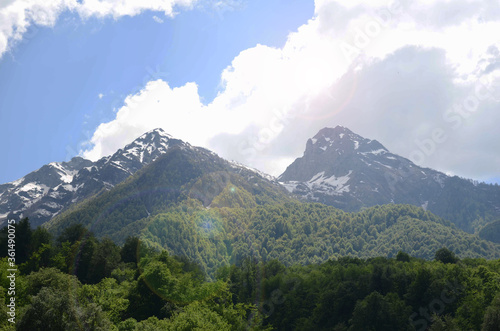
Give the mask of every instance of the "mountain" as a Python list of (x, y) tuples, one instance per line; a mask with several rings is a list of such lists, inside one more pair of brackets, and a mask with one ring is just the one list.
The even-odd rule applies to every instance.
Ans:
[(33, 226), (41, 225), (70, 206), (92, 196), (110, 189), (155, 160), (169, 149), (175, 146), (188, 146), (188, 144), (173, 138), (161, 129), (156, 129), (144, 134), (112, 155), (104, 157), (95, 162), (78, 157), (73, 158), (68, 162), (55, 162), (44, 166), (15, 181), (0, 185), (0, 227), (10, 217), (19, 218), (28, 216)]
[(500, 187), (449, 176), (438, 171), (418, 166), (409, 160), (390, 152), (378, 141), (364, 138), (341, 126), (321, 129), (313, 138), (307, 141), (304, 155), (293, 162), (278, 179), (290, 192), (309, 201), (319, 202), (349, 211), (356, 211), (366, 207), (391, 203), (421, 206), (444, 218), (448, 219), (467, 232), (478, 232), (485, 224), (500, 218)]
[(82, 224), (88, 227), (99, 236), (108, 236), (117, 242), (123, 242), (127, 236), (138, 234), (152, 217), (182, 203), (186, 208), (196, 205), (204, 209), (217, 208), (249, 208), (270, 203), (279, 203), (293, 200), (288, 192), (274, 179), (255, 170), (221, 158), (209, 150), (184, 143), (171, 147), (155, 161), (145, 166), (121, 183), (109, 190), (75, 205), (46, 223), (46, 227), (56, 234), (60, 233), (64, 228), (76, 223)]
[[(390, 153), (378, 142), (362, 138), (346, 129), (338, 127), (334, 129), (325, 129), (309, 141), (305, 156), (293, 163), (280, 178), (281, 184), (277, 179), (240, 164), (223, 159), (213, 152), (175, 139), (160, 130), (149, 132), (115, 153), (94, 163), (81, 159), (73, 159), (71, 176), (67, 175), (65, 184), (60, 184), (62, 174), (51, 184), (46, 178), (25, 177), (40, 185), (75, 188), (69, 199), (80, 199), (63, 207), (44, 225), (55, 237), (75, 225), (80, 223), (100, 238), (108, 237), (120, 245), (130, 236), (137, 236), (149, 247), (168, 250), (172, 254), (184, 256), (198, 263), (206, 273), (213, 276), (218, 268), (228, 263), (238, 263), (247, 256), (254, 256), (263, 260), (278, 259), (288, 265), (317, 263), (347, 255), (365, 257), (382, 255), (393, 256), (401, 249), (414, 256), (430, 259), (436, 250), (445, 245), (461, 257), (500, 258), (500, 246), (459, 229), (451, 223), (418, 206), (391, 204), (350, 213), (324, 204), (300, 202), (288, 190), (298, 194), (302, 188), (310, 199), (329, 202), (344, 201), (342, 208), (346, 209), (385, 202), (380, 194), (384, 192), (396, 203), (405, 194), (419, 205), (420, 201), (400, 186), (409, 182), (395, 182), (392, 188), (382, 181), (400, 174), (397, 169), (408, 168), (410, 183), (418, 189), (432, 191), (448, 181), (447, 176), (429, 169), (421, 169), (405, 159)], [(46, 193), (39, 202), (52, 196)], [(427, 181), (420, 184), (425, 176)], [(66, 170), (71, 166), (64, 164)]]

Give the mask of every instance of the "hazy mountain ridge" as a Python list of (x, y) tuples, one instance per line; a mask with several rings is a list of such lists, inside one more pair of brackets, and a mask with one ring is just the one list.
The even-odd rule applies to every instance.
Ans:
[(364, 138), (341, 126), (321, 129), (313, 138), (308, 140), (304, 155), (293, 162), (278, 179), (290, 192), (310, 201), (319, 202), (349, 211), (356, 211), (362, 208), (376, 205), (392, 203), (406, 203), (422, 207), (450, 220), (462, 229), (469, 232), (477, 232), (486, 224), (500, 217), (500, 187), (492, 185), (482, 184), (469, 180), (450, 176), (435, 170), (418, 166), (406, 158), (391, 153), (377, 141)]

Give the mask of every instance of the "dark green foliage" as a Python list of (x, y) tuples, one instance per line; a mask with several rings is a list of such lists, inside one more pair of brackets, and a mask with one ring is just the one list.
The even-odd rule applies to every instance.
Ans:
[(51, 244), (52, 236), (45, 228), (38, 227), (34, 231), (30, 226), (29, 218), (25, 218), (13, 225), (15, 228), (15, 236), (13, 239), (15, 244), (8, 245), (8, 226), (6, 226), (0, 230), (0, 244), (2, 247), (0, 257), (7, 257), (7, 248), (11, 247), (15, 252), (15, 262), (23, 272), (28, 273), (33, 270), (37, 270), (41, 267), (45, 267), (51, 265), (51, 260), (54, 256), (54, 248)]
[(456, 263), (458, 260), (454, 253), (448, 249), (444, 247), (435, 252), (435, 260), (438, 261), (445, 263)]
[[(32, 230), (28, 218), (24, 218), (18, 222), (15, 226), (16, 232), (15, 230), (16, 253), (16, 263), (21, 264), (27, 261), (29, 257), (32, 250)], [(7, 246), (6, 244), (2, 249)]]
[[(248, 260), (239, 267), (234, 266), (230, 268), (228, 277), (235, 302), (253, 302), (265, 316), (264, 323), (272, 326), (279, 330), (425, 330), (428, 326), (433, 330), (478, 330), (488, 325), (495, 330), (498, 313), (498, 300), (485, 299), (490, 292), (498, 296), (500, 292), (500, 287), (478, 286), (482, 278), (499, 280), (500, 274), (500, 261), (468, 260), (460, 262), (460, 266), (435, 262), (426, 262), (412, 258), (409, 262), (401, 262), (394, 259), (378, 258), (365, 260), (348, 258), (343, 258), (336, 261), (329, 261), (320, 265), (298, 266), (286, 268), (274, 266), (276, 262), (264, 263)], [(474, 312), (479, 318), (472, 324), (463, 324), (470, 319), (470, 307), (476, 307)]]
[(89, 234), (89, 232), (83, 225), (78, 223), (79, 224), (74, 224), (69, 226), (63, 230), (59, 236), (58, 235), (57, 241), (61, 244), (65, 242), (69, 242), (70, 244), (74, 244), (75, 242), (84, 240)]
[(32, 252), (39, 250), (43, 245), (45, 245), (50, 244), (52, 240), (52, 236), (48, 231), (47, 229), (40, 227), (39, 227), (32, 231), (32, 246), (31, 248)]
[(111, 239), (107, 238), (103, 238), (96, 246), (91, 258), (90, 263), (88, 270), (88, 274), (87, 278), (89, 283), (98, 283), (101, 279), (110, 277), (112, 271), (117, 267), (120, 262), (121, 258), (120, 253), (120, 249)]
[(375, 291), (357, 303), (352, 314), (350, 330), (384, 331), (387, 330), (410, 330), (412, 329), (408, 322), (407, 316), (409, 316), (411, 311), (410, 307), (406, 306), (404, 302), (395, 294), (390, 292), (386, 297)]
[(31, 299), (31, 303), (27, 308), (21, 319), (17, 325), (17, 330), (48, 330), (55, 331), (78, 330), (100, 330), (105, 331), (110, 330), (112, 324), (99, 306), (92, 304), (81, 308), (75, 300), (74, 296), (62, 291), (47, 287), (43, 287), (40, 292)]
[(406, 253), (402, 251), (399, 251), (396, 257), (397, 261), (404, 262), (410, 262), (410, 256)]
[(456, 323), (450, 315), (441, 316), (433, 315), (432, 320), (432, 324), (429, 329), (429, 331), (458, 331), (460, 330), (456, 324)]
[(126, 263), (131, 262), (135, 264), (137, 264), (137, 263), (139, 259), (139, 251), (141, 243), (138, 237), (135, 237), (129, 236), (125, 241), (120, 251), (120, 254), (122, 261)]
[(82, 282), (87, 282), (91, 281), (90, 279), (91, 273), (89, 272), (94, 254), (95, 251), (98, 244), (96, 239), (92, 236), (91, 236), (76, 242), (71, 246), (71, 254), (67, 256), (67, 261), (68, 271), (72, 274), (76, 275)]
[(484, 321), (482, 325), (482, 330), (485, 331), (500, 331), (500, 294), (497, 294), (495, 298), (492, 302), (490, 306), (488, 307), (484, 316)]
[[(42, 243), (23, 265), (30, 265), (34, 270), (27, 276), (22, 269), (17, 278), (17, 330), (170, 330), (189, 329), (212, 330), (423, 330), (497, 330), (500, 313), (500, 260), (490, 261), (466, 258), (454, 263), (427, 261), (399, 254), (399, 258), (378, 257), (367, 259), (344, 257), (318, 264), (288, 266), (275, 258), (265, 262), (255, 256), (242, 257), (236, 265), (226, 265), (217, 272), (218, 281), (207, 281), (202, 268), (185, 256), (172, 256), (165, 251), (157, 252), (143, 248), (140, 240), (129, 238), (121, 249), (108, 238), (100, 240), (87, 233), (83, 240), (68, 241), (55, 245), (52, 241)], [(6, 300), (6, 276), (7, 262), (5, 258), (0, 261), (0, 298)], [(33, 263), (43, 247), (52, 252), (46, 269)], [(36, 247), (37, 238), (45, 235), (32, 235), (29, 247)], [(293, 226), (281, 236), (295, 235)], [(82, 256), (86, 256), (87, 264), (81, 264)], [(60, 266), (61, 257), (68, 265)], [(5, 308), (0, 313), (5, 316)], [(126, 263), (121, 259), (127, 257)]]

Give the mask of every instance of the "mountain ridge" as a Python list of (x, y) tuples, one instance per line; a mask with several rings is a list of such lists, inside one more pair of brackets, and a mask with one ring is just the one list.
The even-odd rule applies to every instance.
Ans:
[[(500, 188), (450, 176), (435, 170), (417, 166), (407, 159), (391, 152), (376, 140), (365, 138), (342, 126), (324, 128), (307, 141), (303, 156), (298, 158), (277, 178), (234, 161), (226, 161), (228, 166), (240, 172), (247, 172), (246, 177), (258, 176), (274, 184), (280, 183), (289, 193), (306, 201), (323, 203), (348, 211), (357, 211), (367, 207), (391, 203), (407, 203), (427, 209), (453, 222), (461, 229), (470, 233), (478, 233), (487, 224), (500, 219)], [(0, 185), (0, 226), (9, 217), (30, 217), (32, 226), (41, 225), (59, 214), (70, 206), (110, 190), (144, 167), (154, 162), (173, 147), (207, 152), (207, 159), (218, 154), (206, 149), (192, 146), (188, 143), (173, 137), (161, 129), (154, 129), (143, 134), (119, 150), (94, 162), (78, 157), (66, 162), (51, 162), (15, 181)]]
[[(428, 209), (440, 216), (448, 219), (467, 232), (478, 232), (484, 225), (500, 217), (500, 187), (491, 185), (474, 183), (474, 181), (452, 177), (433, 169), (421, 167), (405, 158), (390, 152), (378, 141), (364, 138), (341, 126), (321, 129), (314, 137), (308, 140), (303, 156), (296, 159), (277, 179), (292, 193), (308, 201), (319, 202), (349, 211), (356, 211), (369, 206), (392, 203), (407, 203)], [(478, 204), (477, 211), (472, 207), (466, 209), (469, 204)], [(462, 206), (453, 201), (454, 197), (463, 204)]]
[(154, 161), (172, 146), (182, 145), (187, 147), (191, 145), (173, 137), (160, 128), (158, 128), (147, 132), (111, 155), (103, 157), (94, 162), (78, 156), (67, 162), (53, 162), (38, 169), (15, 181), (0, 185), (0, 225), (4, 224), (7, 218), (20, 218), (28, 216), (33, 226), (41, 225), (73, 204), (112, 188), (146, 165)]

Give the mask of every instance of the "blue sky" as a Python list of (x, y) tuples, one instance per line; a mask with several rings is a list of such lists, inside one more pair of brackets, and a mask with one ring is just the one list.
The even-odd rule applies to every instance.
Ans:
[(31, 26), (27, 36), (0, 59), (0, 114), (3, 128), (0, 132), (1, 153), (8, 156), (1, 166), (0, 183), (15, 180), (49, 162), (65, 161), (79, 153), (81, 142), (86, 141), (100, 123), (111, 120), (114, 115), (113, 109), (121, 107), (126, 96), (142, 89), (149, 80), (161, 78), (168, 81), (172, 87), (181, 86), (188, 82), (197, 82), (202, 100), (212, 101), (220, 88), (219, 84), (221, 72), (240, 51), (261, 44), (280, 47), (285, 43), (288, 33), (295, 30), (313, 16), (314, 5), (311, 1), (254, 0), (235, 4), (223, 9), (216, 9), (208, 5), (192, 10), (180, 11), (173, 19), (161, 13), (148, 11), (133, 17), (82, 20), (77, 14), (68, 12), (61, 15), (54, 27)]
[[(307, 140), (323, 127), (341, 124), (365, 137), (378, 140), (390, 150), (421, 165), (459, 176), (490, 182), (500, 182), (500, 142), (497, 125), (500, 120), (500, 44), (495, 32), (500, 30), (500, 3), (492, 0), (471, 2), (467, 0), (412, 2), (405, 1), (319, 0), (312, 1), (258, 0), (166, 0), (159, 8), (154, 0), (124, 1), (118, 7), (112, 0), (92, 1), (61, 0), (25, 2), (11, 0), (0, 3), (0, 152), (6, 156), (0, 167), (0, 183), (12, 181), (50, 162), (68, 161), (73, 156), (80, 155), (94, 160), (114, 152), (147, 130), (161, 127), (176, 137), (213, 150), (223, 156), (278, 176), (294, 158), (301, 156)], [(445, 139), (434, 139), (438, 131)]]

